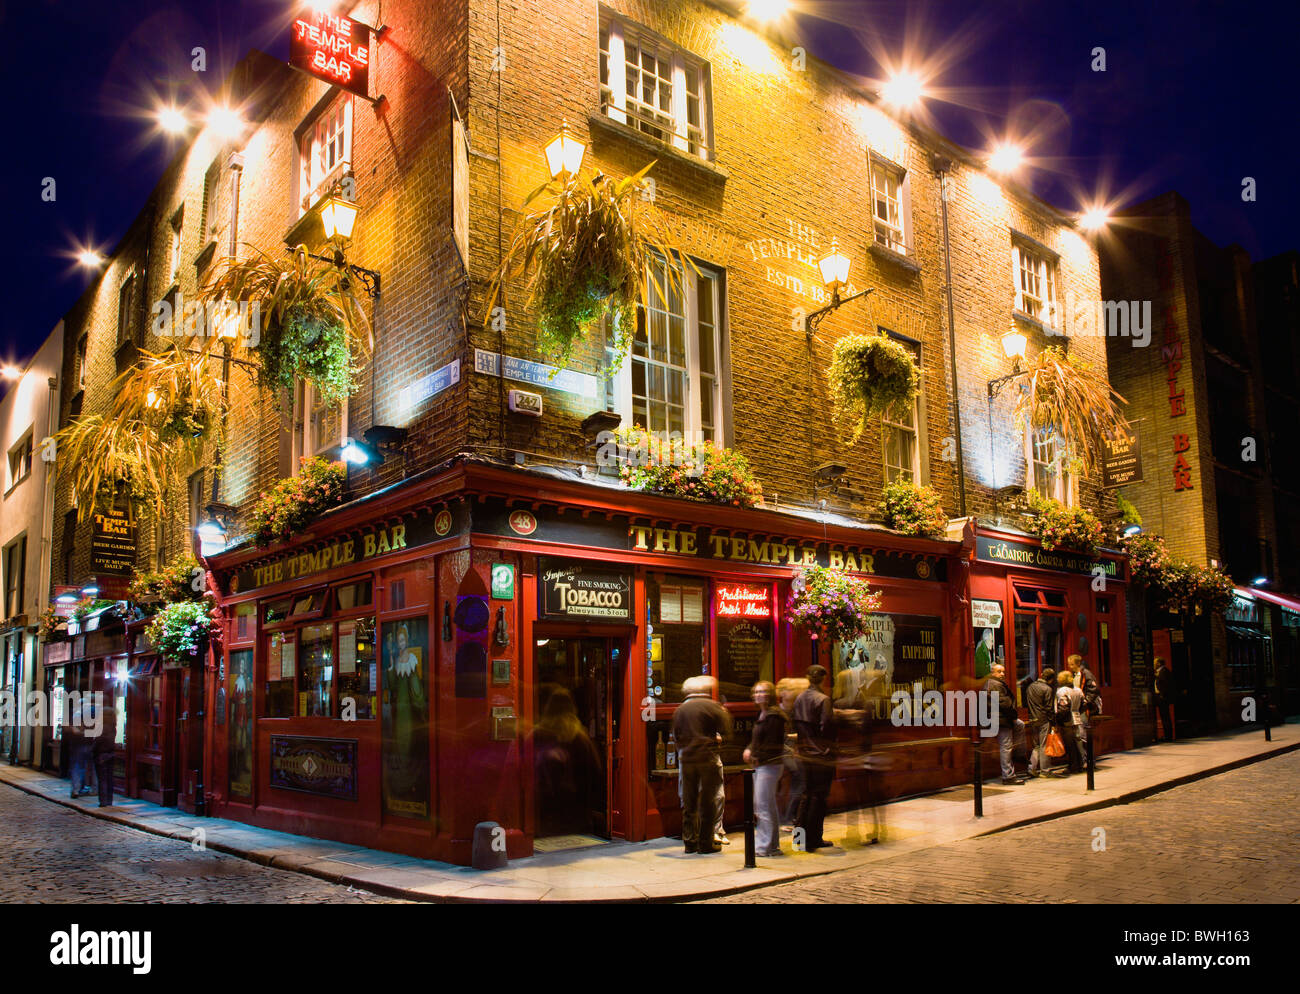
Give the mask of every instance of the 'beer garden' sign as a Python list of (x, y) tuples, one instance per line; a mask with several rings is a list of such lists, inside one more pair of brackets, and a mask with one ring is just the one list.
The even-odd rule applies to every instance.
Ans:
[(368, 86), (370, 27), (346, 16), (327, 13), (308, 8), (293, 22), (290, 41), (290, 65), (368, 100)]

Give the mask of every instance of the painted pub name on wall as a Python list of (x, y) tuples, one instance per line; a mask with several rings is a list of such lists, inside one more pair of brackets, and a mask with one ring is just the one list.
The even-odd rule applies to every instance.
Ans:
[[(791, 218), (786, 218), (786, 230), (783, 237), (764, 237), (743, 243), (753, 262), (764, 262), (768, 260), (794, 260), (810, 272), (806, 278), (786, 273), (770, 264), (765, 265), (765, 280), (811, 300), (818, 305), (826, 304), (828, 298), (821, 280), (819, 261), (826, 253), (819, 230)], [(843, 291), (844, 297), (858, 291), (851, 284)]]
[[(1176, 304), (1168, 297), (1163, 317), (1162, 359), (1165, 365), (1168, 391), (1167, 398), (1170, 408), (1169, 414), (1171, 419), (1186, 416), (1185, 391), (1179, 387), (1178, 374), (1183, 367), (1184, 347), (1178, 325)], [(1188, 433), (1174, 432), (1172, 437), (1173, 451), (1176, 457), (1172, 470), (1175, 492), (1193, 489), (1190, 464), (1187, 455), (1191, 447)], [(1171, 294), (1174, 287), (1173, 254), (1172, 249), (1167, 249), (1160, 261), (1158, 269), (1159, 284), (1162, 291)]]

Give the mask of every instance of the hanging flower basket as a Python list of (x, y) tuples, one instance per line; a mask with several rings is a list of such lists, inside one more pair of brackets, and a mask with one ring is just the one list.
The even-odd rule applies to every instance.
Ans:
[(287, 540), (304, 529), (321, 514), (342, 503), (347, 467), (341, 462), (330, 462), (318, 457), (306, 457), (301, 460), (299, 476), (279, 481), (270, 491), (262, 493), (251, 514), (251, 525), (257, 546), (266, 546), (278, 541)]
[(576, 174), (563, 184), (552, 181), (533, 192), (524, 202), (527, 209), (544, 195), (551, 197), (548, 206), (530, 210), (521, 221), (490, 288), (484, 313), (484, 323), (494, 322), (504, 282), (514, 274), (530, 277), (524, 306), (534, 308), (538, 319), (538, 352), (556, 367), (563, 367), (600, 319), (609, 313), (621, 331), (608, 373), (618, 369), (632, 343), (637, 304), (648, 304), (647, 295), (667, 309), (670, 294), (681, 292), (679, 266), (650, 265), (655, 260), (678, 259), (695, 268), (685, 253), (653, 232), (649, 201), (642, 196), (642, 184), (653, 163), (621, 181), (599, 172), (589, 179)]
[(791, 621), (808, 629), (813, 634), (834, 642), (854, 641), (868, 631), (868, 617), (880, 608), (881, 592), (871, 590), (867, 580), (857, 578), (843, 571), (815, 565), (796, 570), (792, 584), (792, 593), (787, 606)]
[(192, 553), (183, 552), (161, 571), (135, 572), (129, 587), (129, 598), (138, 606), (145, 609), (156, 608), (164, 603), (197, 600), (203, 596), (202, 568)]
[(884, 486), (880, 506), (886, 525), (899, 533), (911, 536), (934, 537), (941, 536), (946, 532), (948, 519), (942, 507), (938, 493), (931, 487), (918, 486), (909, 481), (899, 480)]
[(838, 415), (854, 424), (851, 441), (856, 442), (873, 418), (881, 414), (905, 412), (915, 400), (920, 388), (920, 375), (910, 352), (901, 344), (884, 335), (853, 334), (836, 341), (828, 374), (832, 402)]
[(1122, 546), (1129, 559), (1131, 577), (1134, 583), (1151, 591), (1172, 613), (1189, 612), (1195, 614), (1225, 612), (1235, 598), (1234, 580), (1221, 570), (1211, 566), (1195, 564), (1172, 556), (1159, 536), (1140, 534), (1123, 539)]
[(188, 662), (197, 658), (209, 639), (219, 633), (219, 620), (209, 601), (203, 600), (168, 603), (155, 615), (146, 628), (146, 634), (151, 645), (155, 647), (162, 656), (173, 661)]
[(690, 443), (675, 437), (664, 438), (636, 426), (615, 432), (615, 439), (624, 458), (620, 466), (620, 477), (629, 488), (713, 503), (745, 507), (761, 506), (763, 499), (761, 483), (755, 480), (745, 457), (737, 452), (709, 441)]
[(1030, 508), (1035, 514), (1029, 521), (1029, 531), (1038, 536), (1045, 551), (1052, 551), (1059, 548), (1071, 549), (1089, 554), (1094, 553), (1101, 545), (1103, 537), (1103, 528), (1098, 518), (1083, 507), (1069, 507), (1056, 500), (1045, 498), (1032, 491), (1028, 491), (1027, 496)]

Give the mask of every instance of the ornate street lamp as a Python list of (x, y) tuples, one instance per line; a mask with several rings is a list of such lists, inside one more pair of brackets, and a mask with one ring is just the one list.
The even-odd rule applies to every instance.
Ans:
[(825, 316), (844, 304), (872, 293), (872, 287), (842, 299), (839, 295), (840, 289), (848, 284), (848, 278), (851, 264), (850, 259), (839, 251), (837, 238), (833, 237), (830, 253), (818, 262), (825, 289), (830, 293), (831, 302), (826, 306), (805, 316), (805, 332), (810, 343), (815, 330)]
[(579, 172), (585, 153), (585, 144), (571, 135), (568, 128), (567, 119), (563, 119), (560, 131), (544, 148), (549, 171), (552, 179), (566, 182), (570, 176), (575, 175)]

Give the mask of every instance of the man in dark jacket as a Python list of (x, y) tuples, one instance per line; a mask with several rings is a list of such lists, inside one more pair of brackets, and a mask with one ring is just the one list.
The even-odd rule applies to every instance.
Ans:
[(1024, 778), (1016, 776), (1013, 759), (1013, 749), (1016, 741), (1024, 741), (1024, 722), (1018, 718), (1015, 698), (1005, 679), (1005, 666), (1001, 663), (994, 663), (984, 689), (988, 693), (996, 693), (999, 712), (998, 738), (1001, 770), (1001, 782), (1005, 785), (1019, 785), (1024, 783)]
[(1088, 744), (1090, 737), (1091, 717), (1101, 712), (1101, 699), (1097, 679), (1084, 664), (1082, 655), (1072, 653), (1067, 659), (1067, 664), (1074, 678), (1074, 686), (1083, 692), (1083, 705), (1081, 709), (1082, 725), (1078, 727), (1079, 747), (1087, 754)]
[(1163, 741), (1174, 741), (1174, 730), (1171, 707), (1173, 699), (1173, 675), (1164, 657), (1155, 657), (1154, 690), (1156, 704), (1160, 719)]
[(806, 787), (794, 820), (796, 847), (810, 852), (833, 844), (823, 838), (824, 820), (829, 794), (835, 771), (835, 746), (832, 701), (821, 689), (828, 673), (824, 667), (814, 664), (806, 673), (810, 686), (796, 699), (793, 710), (793, 723), (797, 735), (796, 756), (804, 771)]
[(1029, 727), (1033, 735), (1034, 745), (1029, 764), (1029, 774), (1034, 777), (1048, 775), (1050, 764), (1045, 752), (1047, 739), (1050, 733), (1055, 706), (1055, 692), (1056, 670), (1047, 667), (1029, 686), (1025, 695)]
[(93, 739), (93, 757), (99, 783), (99, 807), (112, 807), (114, 786), (113, 779), (113, 768), (116, 756), (117, 713), (115, 708), (105, 700), (100, 710), (101, 724), (98, 735)]
[(729, 713), (711, 697), (716, 681), (710, 675), (688, 678), (682, 686), (687, 696), (673, 714), (672, 729), (677, 747), (682, 793), (682, 837), (686, 853), (715, 853), (722, 850), (714, 841), (713, 830), (717, 818), (716, 797), (724, 783), (720, 751), (722, 741), (732, 733)]

